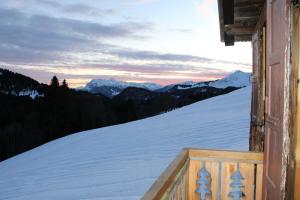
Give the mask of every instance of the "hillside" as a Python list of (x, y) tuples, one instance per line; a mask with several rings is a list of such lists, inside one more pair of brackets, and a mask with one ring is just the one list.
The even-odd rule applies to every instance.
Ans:
[(189, 147), (246, 150), (248, 149), (250, 101), (251, 88), (247, 87), (228, 94), (204, 100), (171, 112), (142, 120), (132, 122), (125, 124), (87, 131), (69, 136), (56, 140), (0, 163), (0, 199), (13, 200), (37, 199), (41, 200), (50, 199), (74, 200), (78, 199), (117, 200), (130, 200), (139, 199), (170, 162), (183, 147)]
[(19, 96), (28, 96), (34, 99), (39, 96), (43, 96), (44, 95), (39, 93), (41, 93), (41, 87), (40, 83), (35, 80), (17, 73), (12, 72), (8, 70), (0, 68), (0, 93), (3, 93), (8, 95)]

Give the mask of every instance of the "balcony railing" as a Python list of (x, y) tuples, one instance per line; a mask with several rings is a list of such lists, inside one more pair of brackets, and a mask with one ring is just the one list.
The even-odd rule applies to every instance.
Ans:
[(224, 200), (231, 199), (236, 200), (240, 199), (251, 200), (261, 200), (262, 184), (263, 158), (263, 153), (229, 151), (204, 150), (198, 149), (184, 149), (161, 175), (144, 195), (141, 200), (158, 200), (162, 199), (175, 200)]

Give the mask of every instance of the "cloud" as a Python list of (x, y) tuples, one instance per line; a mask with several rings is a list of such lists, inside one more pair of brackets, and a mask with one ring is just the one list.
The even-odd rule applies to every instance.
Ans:
[(63, 9), (65, 12), (86, 15), (86, 14), (92, 16), (100, 16), (111, 15), (115, 13), (112, 9), (100, 9), (83, 4), (71, 4), (73, 5), (68, 5), (63, 7)]
[[(125, 22), (111, 24), (95, 23), (87, 21), (64, 18), (59, 18), (41, 15), (28, 15), (18, 10), (0, 8), (0, 65), (19, 72), (23, 72), (42, 82), (48, 83), (51, 76), (56, 74), (60, 77), (69, 79), (75, 84), (83, 83), (92, 78), (109, 78), (113, 77), (122, 80), (155, 82), (163, 84), (186, 81), (186, 80), (203, 81), (213, 79), (220, 78), (232, 71), (238, 69), (250, 69), (250, 65), (246, 63), (240, 63), (228, 62), (191, 55), (165, 53), (127, 48), (118, 45), (117, 40), (139, 39), (143, 37), (142, 33), (145, 31), (151, 31), (153, 24), (129, 20)], [(57, 1), (42, 0), (38, 0), (40, 3), (56, 9), (64, 9), (64, 12), (80, 12), (84, 13), (93, 12), (89, 7), (79, 6), (74, 6), (74, 3), (67, 11), (66, 6)]]
[(127, 5), (135, 5), (148, 4), (156, 2), (154, 1), (159, 1), (157, 0), (126, 0), (124, 4)]
[(23, 10), (29, 7), (29, 5), (32, 6), (37, 6), (43, 8), (49, 8), (68, 14), (72, 14), (76, 15), (102, 17), (113, 15), (117, 14), (116, 13), (113, 9), (108, 9), (98, 8), (94, 6), (91, 6), (86, 3), (66, 3), (66, 1), (43, 0), (42, 0), (8, 0), (10, 1), (5, 1), (0, 3), (8, 8), (14, 9)]
[(186, 62), (190, 62), (207, 63), (211, 64), (222, 63), (232, 64), (248, 66), (251, 64), (247, 63), (233, 62), (224, 61), (213, 59), (202, 57), (190, 55), (178, 54), (166, 53), (162, 53), (151, 51), (139, 51), (128, 49), (122, 48), (124, 49), (118, 49), (109, 51), (114, 55), (116, 55), (122, 58), (132, 59), (158, 61), (171, 61), (176, 62), (174, 61)]
[(183, 34), (189, 34), (193, 33), (193, 30), (191, 29), (177, 28), (172, 28), (168, 29), (169, 32), (173, 32)]
[(41, 4), (55, 8), (61, 8), (64, 6), (62, 4), (56, 1), (48, 0), (36, 0), (36, 2)]
[(82, 52), (107, 49), (111, 46), (102, 42), (103, 40), (115, 38), (119, 38), (136, 39), (140, 37), (138, 33), (139, 32), (150, 29), (150, 25), (133, 22), (128, 22), (112, 24), (108, 25), (63, 18), (56, 18), (38, 15), (28, 16), (17, 10), (0, 8), (0, 57), (2, 61), (10, 61), (31, 60), (32, 62), (44, 59), (45, 60), (53, 59), (56, 55), (56, 60), (60, 60), (63, 56), (65, 52)]

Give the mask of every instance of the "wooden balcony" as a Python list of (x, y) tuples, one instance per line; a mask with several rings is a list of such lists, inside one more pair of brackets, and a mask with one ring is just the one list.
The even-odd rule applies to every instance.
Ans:
[(162, 199), (175, 200), (204, 200), (202, 199), (217, 200), (233, 199), (236, 200), (240, 199), (247, 200), (260, 200), (262, 189), (263, 153), (228, 151), (205, 150), (197, 149), (184, 149), (161, 175), (144, 195), (141, 200), (158, 200)]

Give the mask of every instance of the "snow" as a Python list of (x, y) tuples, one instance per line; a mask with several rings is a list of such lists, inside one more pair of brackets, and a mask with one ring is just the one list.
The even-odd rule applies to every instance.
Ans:
[(128, 87), (135, 87), (147, 89), (152, 91), (158, 89), (162, 87), (162, 86), (159, 85), (154, 83), (144, 83), (128, 82), (120, 81), (112, 79), (93, 79), (95, 80), (91, 80), (84, 88), (84, 90), (89, 91), (94, 88), (100, 87), (104, 86), (115, 87), (122, 89), (124, 89)]
[[(198, 87), (208, 86), (218, 88), (225, 88), (230, 86), (235, 87), (245, 87), (250, 85), (251, 83), (251, 73), (249, 73), (243, 72), (238, 70), (224, 78), (219, 80), (208, 82), (204, 82), (196, 83), (192, 81), (188, 81), (181, 84), (177, 87), (177, 89), (188, 89)], [(180, 85), (184, 85), (184, 87), (180, 86)]]
[(248, 145), (250, 117), (250, 99), (251, 87), (246, 87), (228, 94), (208, 99), (161, 115), (120, 125), (97, 129), (75, 134), (53, 141), (0, 163), (0, 199), (11, 200), (53, 199), (60, 200), (90, 200), (94, 199), (101, 200), (137, 200), (146, 192), (155, 180), (175, 157), (183, 147), (189, 147), (236, 150), (248, 150)]
[(37, 98), (35, 97), (40, 97), (44, 95), (40, 94), (39, 93), (37, 90), (22, 90), (22, 92), (21, 90), (17, 96), (28, 96), (33, 99)]
[(37, 97), (43, 97), (44, 95), (45, 94), (40, 94), (37, 90), (25, 89), (21, 90), (20, 92), (12, 91), (8, 92), (3, 90), (0, 90), (0, 92), (1, 92), (8, 95), (21, 96), (28, 96), (33, 99), (35, 99)]
[(111, 89), (112, 96), (116, 96), (117, 95), (121, 93), (118, 91), (114, 91), (116, 90)]

